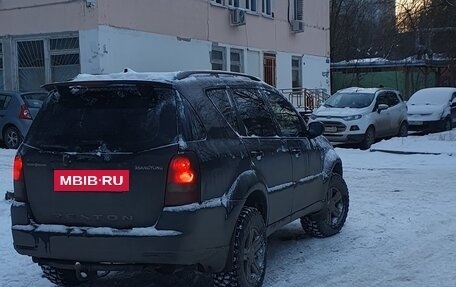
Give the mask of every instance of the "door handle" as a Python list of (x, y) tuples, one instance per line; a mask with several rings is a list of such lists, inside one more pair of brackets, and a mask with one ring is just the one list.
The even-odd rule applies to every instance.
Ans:
[(250, 152), (251, 156), (256, 158), (258, 160), (262, 160), (260, 159), (264, 156), (264, 152), (263, 151), (259, 151), (255, 150)]

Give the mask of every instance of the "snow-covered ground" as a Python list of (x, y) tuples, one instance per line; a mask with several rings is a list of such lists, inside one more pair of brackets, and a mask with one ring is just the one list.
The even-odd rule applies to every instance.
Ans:
[[(340, 234), (328, 239), (314, 239), (307, 236), (300, 227), (299, 222), (295, 222), (281, 229), (270, 237), (267, 273), (264, 286), (272, 287), (295, 286), (339, 286), (414, 286), (456, 286), (456, 131), (453, 132), (380, 142), (372, 147), (378, 149), (440, 153), (442, 155), (406, 155), (364, 151), (353, 149), (337, 149), (344, 162), (345, 178), (350, 189), (351, 205), (346, 225)], [(10, 231), (9, 202), (0, 199), (0, 286), (20, 287), (24, 286), (45, 287), (53, 286), (40, 276), (40, 270), (26, 257), (17, 255), (13, 249)], [(91, 286), (123, 286), (168, 287), (175, 286), (210, 287), (208, 276), (184, 269), (176, 275), (160, 275), (154, 272), (117, 273), (100, 280)], [(0, 190), (11, 190), (11, 164), (14, 152), (0, 149)]]

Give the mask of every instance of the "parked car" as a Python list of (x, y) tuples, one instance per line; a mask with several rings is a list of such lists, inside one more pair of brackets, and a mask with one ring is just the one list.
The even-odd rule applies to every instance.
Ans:
[(7, 148), (13, 149), (17, 149), (22, 142), (24, 137), (27, 133), (31, 125), (32, 121), (38, 112), (44, 100), (47, 96), (47, 92), (14, 92), (0, 91), (0, 119), (1, 139)]
[(407, 103), (408, 109), (408, 117), (409, 125), (411, 130), (426, 131), (433, 131), (450, 130), (456, 126), (456, 88), (436, 87), (438, 88), (429, 88), (420, 90), (413, 94)]
[(326, 139), (320, 136), (323, 130), (321, 123), (313, 123), (307, 126), (295, 109), (280, 92), (254, 77), (226, 72), (201, 71), (166, 74), (127, 73), (98, 76), (81, 75), (73, 81), (48, 85), (50, 93), (19, 150), (14, 162), (14, 202), (11, 208), (14, 248), (21, 254), (31, 256), (42, 268), (45, 277), (57, 285), (71, 285), (94, 276), (96, 270), (119, 270), (168, 265), (197, 265), (200, 269), (214, 274), (214, 286), (262, 286), (266, 268), (267, 236), (291, 221), (299, 219), (305, 232), (314, 237), (332, 236), (340, 231), (345, 222), (349, 206), (348, 190), (343, 178), (342, 162)]
[(395, 90), (380, 88), (360, 88), (354, 87), (341, 90), (330, 97), (323, 105), (313, 112), (310, 122), (321, 121), (324, 125), (324, 135), (330, 141), (336, 144), (345, 143), (359, 143), (362, 149), (368, 149), (374, 143), (376, 139), (397, 136), (404, 137), (408, 136), (407, 108), (399, 92)]

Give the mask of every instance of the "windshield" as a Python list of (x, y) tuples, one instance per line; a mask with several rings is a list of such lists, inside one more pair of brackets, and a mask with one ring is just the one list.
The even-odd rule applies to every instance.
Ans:
[(408, 104), (415, 105), (427, 105), (438, 104), (436, 105), (446, 104), (450, 101), (451, 97), (453, 91), (449, 91), (438, 89), (424, 89), (418, 91), (409, 99)]
[(364, 108), (369, 106), (372, 102), (374, 98), (374, 93), (336, 93), (328, 99), (324, 104), (325, 107), (342, 108)]
[(23, 100), (27, 107), (32, 108), (39, 108), (42, 106), (43, 102), (46, 98), (48, 94), (46, 93), (29, 93), (25, 94), (22, 94), (21, 96)]
[(149, 87), (139, 89), (134, 86), (124, 86), (120, 87), (66, 89), (64, 92), (51, 94), (38, 114), (30, 130), (25, 142), (30, 145), (45, 150), (50, 150), (80, 152), (135, 152), (169, 144), (177, 141), (177, 124), (174, 91), (170, 89)]

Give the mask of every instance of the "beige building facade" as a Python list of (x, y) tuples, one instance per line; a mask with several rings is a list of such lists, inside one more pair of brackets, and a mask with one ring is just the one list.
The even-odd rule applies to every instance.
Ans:
[(44, 83), (69, 79), (80, 73), (93, 73), (97, 74), (115, 72), (128, 68), (138, 71), (170, 71), (196, 69), (217, 69), (252, 74), (279, 88), (300, 87), (314, 89), (329, 89), (329, 1), (313, 0), (100, 0), (1, 0), (0, 5), (0, 89), (13, 90), (34, 90)]

